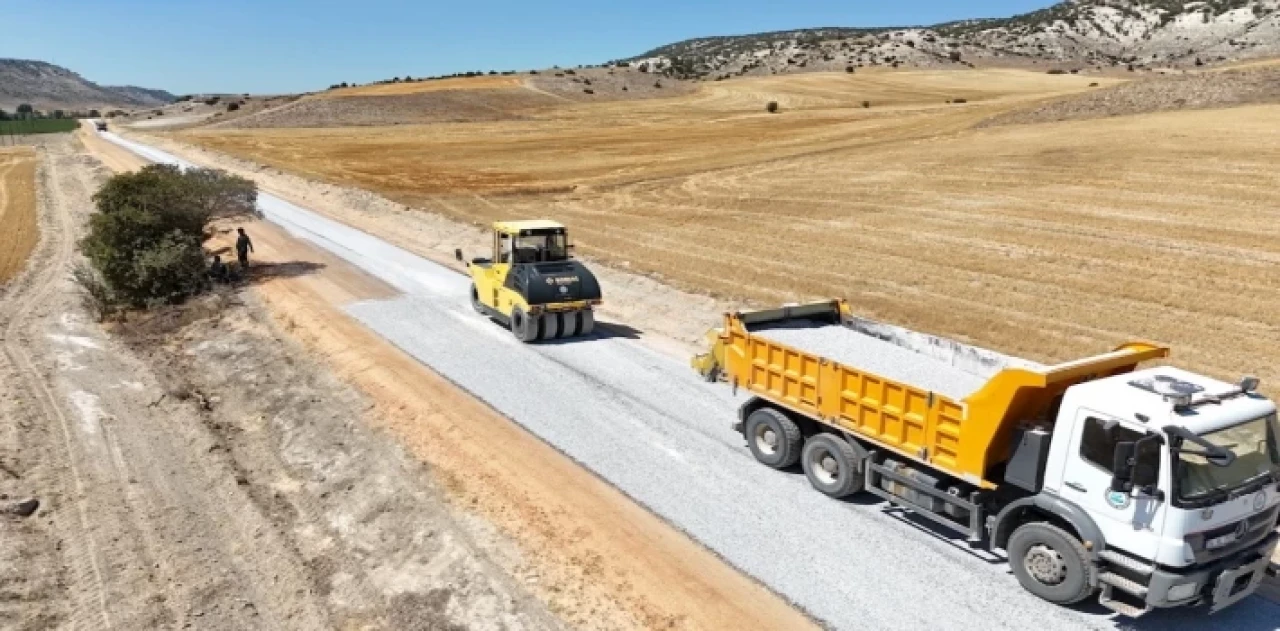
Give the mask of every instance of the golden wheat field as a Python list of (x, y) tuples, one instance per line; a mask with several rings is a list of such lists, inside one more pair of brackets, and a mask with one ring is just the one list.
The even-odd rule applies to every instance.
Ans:
[(21, 270), (39, 239), (35, 191), (35, 178), (36, 156), (32, 149), (24, 148), (0, 149), (0, 229), (0, 284), (7, 282)]
[[(984, 118), (1049, 97), (1086, 90), (1101, 79), (1003, 70), (804, 75), (708, 84), (693, 95), (649, 101), (566, 105), (537, 112), (530, 120), (369, 129), (194, 131), (181, 138), (328, 181), (363, 187), (467, 221), (546, 216), (568, 222), (583, 255), (665, 279), (678, 287), (767, 303), (835, 296), (849, 297), (862, 314), (1044, 361), (1063, 360), (1140, 337), (1174, 345), (1176, 363), (1233, 379), (1248, 371), (1275, 385), (1280, 376), (1280, 106), (1259, 106), (1032, 125), (975, 128)], [(769, 100), (780, 102), (781, 114), (764, 113)]]

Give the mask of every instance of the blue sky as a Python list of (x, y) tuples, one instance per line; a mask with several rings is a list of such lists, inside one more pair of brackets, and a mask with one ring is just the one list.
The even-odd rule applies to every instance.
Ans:
[(43, 60), (65, 66), (100, 84), (136, 84), (178, 92), (290, 92), (320, 89), (337, 82), (366, 82), (400, 75), (425, 76), (471, 70), (514, 70), (595, 63), (635, 55), (663, 44), (694, 37), (824, 26), (877, 26), (933, 23), (968, 17), (1005, 16), (1047, 6), (1052, 0), (914, 0), (821, 2), (802, 0), (634, 0), (627, 2), (604, 0), (466, 0), (415, 2), (391, 0), (303, 1), (263, 0), (73, 0), (0, 0), (0, 56)]

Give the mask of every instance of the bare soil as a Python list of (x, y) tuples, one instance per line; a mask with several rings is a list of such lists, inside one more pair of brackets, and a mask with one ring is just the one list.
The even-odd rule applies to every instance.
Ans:
[[(117, 326), (114, 334), (87, 319), (66, 272), (76, 258), (73, 244), (91, 207), (89, 196), (107, 174), (68, 137), (40, 149), (40, 209), (44, 237), (29, 271), (15, 280), (0, 303), (4, 350), (0, 364), (0, 510), (0, 612), (10, 629), (89, 628), (313, 629), (321, 628), (559, 629), (563, 624), (493, 559), (514, 554), (492, 528), (454, 510), (426, 468), (367, 422), (372, 403), (313, 363), (306, 352), (275, 329), (251, 295), (226, 294)], [(23, 518), (12, 510), (28, 498), (40, 502), (35, 513)]]

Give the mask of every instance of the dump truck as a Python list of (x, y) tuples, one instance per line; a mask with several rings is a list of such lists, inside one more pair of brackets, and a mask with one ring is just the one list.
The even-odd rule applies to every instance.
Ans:
[(547, 220), (498, 221), (492, 225), (492, 256), (465, 260), (461, 249), (455, 250), (455, 257), (466, 264), (471, 277), (471, 302), (475, 310), (509, 327), (516, 338), (524, 342), (583, 336), (592, 333), (595, 325), (594, 308), (603, 303), (599, 282), (587, 267), (572, 257), (567, 228), (563, 224)]
[(853, 315), (849, 303), (837, 300), (762, 311), (726, 313), (722, 327), (710, 331), (711, 350), (694, 358), (692, 366), (708, 380), (725, 382), (749, 395), (733, 424), (758, 462), (781, 470), (799, 464), (814, 489), (833, 497), (868, 492), (991, 550), (1002, 550), (1022, 587), (1047, 601), (1067, 606), (1097, 594), (1102, 606), (1135, 618), (1154, 609), (1207, 604), (1213, 613), (1244, 599), (1275, 569), (1269, 562), (1277, 546), (1277, 517), (1280, 513), (1280, 456), (1276, 404), (1258, 392), (1258, 379), (1247, 376), (1234, 385), (1170, 366), (1138, 367), (1169, 355), (1168, 347), (1132, 341), (1103, 354), (1054, 365), (1045, 365)]

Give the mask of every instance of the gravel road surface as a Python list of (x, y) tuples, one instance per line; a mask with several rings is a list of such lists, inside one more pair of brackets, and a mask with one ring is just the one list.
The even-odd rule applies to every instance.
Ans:
[[(740, 437), (729, 430), (737, 402), (725, 386), (701, 383), (683, 362), (650, 349), (642, 342), (602, 327), (594, 337), (530, 346), (517, 343), (508, 332), (470, 309), (466, 278), (380, 240), (263, 193), (259, 203), (268, 219), (402, 289), (404, 297), (353, 304), (349, 312), (380, 334), (616, 486), (729, 561), (836, 629), (926, 628), (931, 629), (1191, 629), (1276, 630), (1280, 607), (1257, 597), (1210, 618), (1204, 611), (1157, 612), (1135, 622), (1110, 616), (1096, 604), (1064, 609), (1043, 602), (1021, 590), (1002, 560), (871, 500), (833, 501), (811, 490), (801, 474), (775, 472), (754, 462)], [(183, 163), (167, 154), (105, 133), (106, 138), (155, 161)]]

